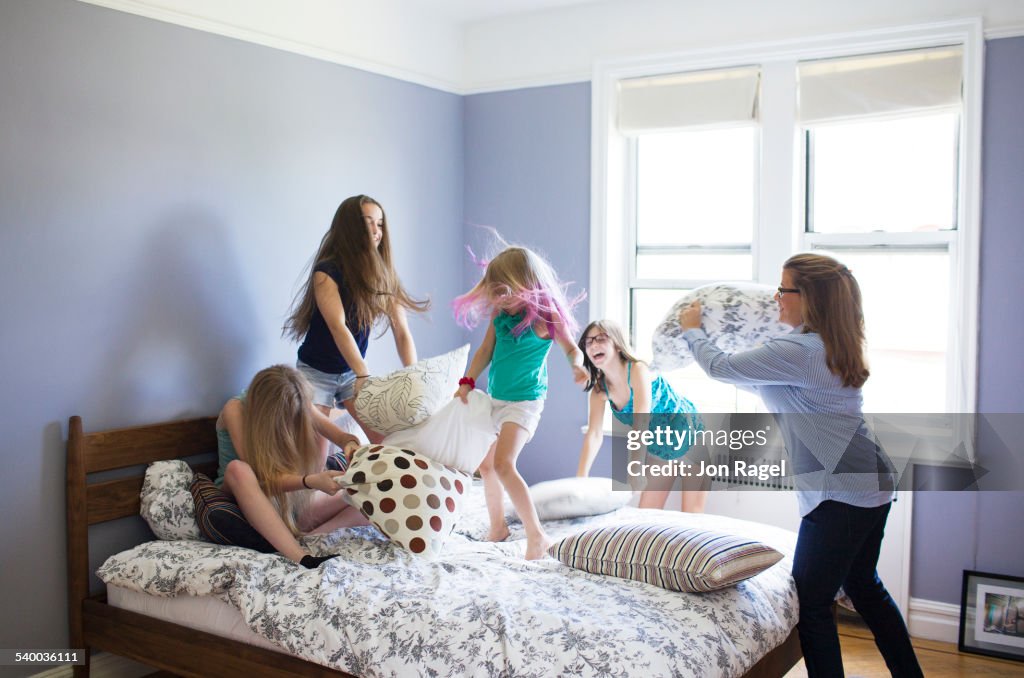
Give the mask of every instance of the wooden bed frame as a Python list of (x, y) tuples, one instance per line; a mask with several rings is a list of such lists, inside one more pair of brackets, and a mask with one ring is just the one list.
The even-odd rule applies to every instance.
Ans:
[[(281, 652), (272, 651), (108, 605), (105, 591), (89, 592), (89, 525), (138, 515), (145, 463), (203, 455), (213, 460), (193, 464), (193, 468), (212, 476), (216, 469), (216, 447), (215, 418), (207, 417), (85, 434), (80, 416), (70, 418), (66, 469), (69, 647), (86, 649), (86, 665), (73, 667), (76, 678), (89, 675), (89, 652), (95, 649), (120, 655), (181, 676), (217, 676), (247, 678), (254, 676), (352, 676)], [(744, 678), (781, 678), (802, 657), (796, 630), (745, 674)], [(140, 466), (132, 476), (88, 483), (91, 474)]]

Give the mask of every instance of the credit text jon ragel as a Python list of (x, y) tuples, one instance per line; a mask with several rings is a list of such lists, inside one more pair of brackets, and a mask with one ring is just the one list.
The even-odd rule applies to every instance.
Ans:
[[(769, 426), (759, 430), (694, 430), (690, 428), (679, 430), (670, 426), (657, 426), (652, 429), (628, 431), (626, 449), (633, 452), (652, 446), (661, 448), (686, 449), (699, 445), (709, 447), (727, 447), (731, 450), (738, 450), (748, 447), (766, 445)], [(692, 463), (682, 460), (667, 460), (652, 465), (638, 460), (627, 463), (627, 473), (632, 477), (654, 476), (740, 478), (756, 478), (760, 480), (786, 476), (786, 460), (776, 462), (757, 464), (741, 460), (734, 460), (730, 463), (711, 464), (701, 460)]]

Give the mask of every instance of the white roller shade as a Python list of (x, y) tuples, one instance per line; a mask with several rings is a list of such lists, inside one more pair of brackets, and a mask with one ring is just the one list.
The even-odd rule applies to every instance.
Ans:
[(804, 125), (919, 110), (946, 108), (961, 105), (962, 51), (961, 46), (952, 46), (845, 58), (801, 62), (798, 67), (799, 89), (799, 120)]
[(755, 66), (731, 69), (682, 73), (621, 80), (618, 84), (618, 109), (617, 124), (619, 131), (625, 134), (634, 134), (699, 126), (744, 122), (756, 119), (759, 71)]

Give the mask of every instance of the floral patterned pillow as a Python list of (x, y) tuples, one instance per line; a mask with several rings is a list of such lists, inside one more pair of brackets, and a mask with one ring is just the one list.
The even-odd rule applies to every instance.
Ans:
[(411, 427), (425, 420), (452, 399), (453, 394), (458, 387), (458, 380), (464, 373), (469, 351), (468, 343), (448, 353), (423, 360), (382, 377), (370, 377), (360, 391), (355, 401), (355, 408), (360, 419), (373, 429), (385, 435)]
[(181, 460), (152, 462), (147, 469), (140, 495), (141, 504), (140, 513), (156, 537), (163, 540), (201, 540), (202, 536), (196, 521), (193, 497), (189, 490), (194, 474), (188, 464)]
[(597, 528), (567, 537), (551, 547), (548, 552), (564, 564), (583, 571), (638, 581), (670, 590), (701, 593), (728, 587), (759, 574), (781, 560), (784, 556), (772, 547), (744, 537), (678, 525), (634, 524)]
[(469, 474), (441, 465), (411, 450), (383, 445), (367, 445), (356, 451), (346, 472), (336, 479), (345, 493), (347, 502), (356, 508), (394, 543), (414, 553), (433, 558), (439, 554), (445, 541), (455, 525), (466, 502), (472, 478)]
[(680, 311), (694, 301), (700, 301), (703, 307), (702, 324), (710, 340), (721, 349), (729, 353), (753, 349), (776, 337), (789, 333), (793, 329), (778, 321), (779, 307), (774, 298), (775, 288), (754, 283), (717, 283), (696, 288), (683, 296), (671, 309), (655, 330), (652, 341), (653, 357), (652, 368), (663, 373), (689, 365), (694, 359), (678, 321)]

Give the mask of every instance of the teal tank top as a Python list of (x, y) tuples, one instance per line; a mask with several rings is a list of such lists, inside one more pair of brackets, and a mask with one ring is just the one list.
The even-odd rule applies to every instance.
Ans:
[[(239, 458), (227, 429), (216, 428), (216, 432), (218, 447), (218, 471), (217, 476), (214, 482), (216, 486), (221, 487), (224, 481), (224, 476), (227, 466), (230, 462)], [(235, 398), (244, 404), (247, 390), (244, 390)]]
[(541, 339), (530, 326), (517, 338), (511, 331), (524, 319), (522, 314), (510, 315), (503, 312), (494, 317), (495, 343), (488, 379), (488, 390), (491, 396), (497, 399), (511, 401), (529, 401), (545, 399), (547, 391), (547, 371), (546, 360), (552, 344), (552, 339)]
[[(648, 425), (652, 429), (659, 425), (670, 426), (676, 430), (691, 429), (695, 431), (704, 430), (703, 422), (694, 404), (686, 398), (678, 395), (660, 374), (652, 380), (651, 391), (651, 417)], [(623, 424), (631, 427), (633, 423), (633, 407), (634, 393), (631, 385), (629, 399), (620, 411), (616, 408), (608, 391), (606, 383), (602, 380), (602, 386), (607, 396), (612, 415)], [(650, 446), (646, 449), (654, 455), (665, 460), (677, 459), (685, 455), (690, 446), (687, 444), (679, 448)], [(629, 384), (632, 362), (627, 364), (627, 384)]]

